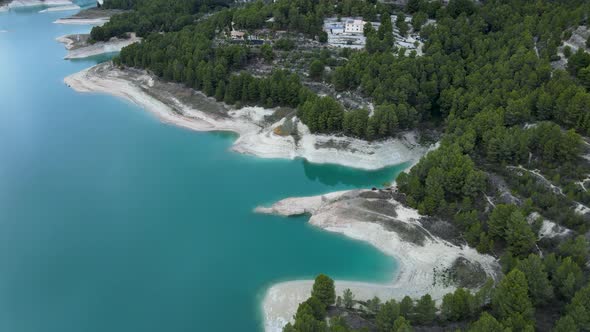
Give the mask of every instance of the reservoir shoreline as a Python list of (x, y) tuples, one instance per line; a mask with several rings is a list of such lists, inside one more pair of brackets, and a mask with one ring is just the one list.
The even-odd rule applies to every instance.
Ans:
[[(401, 138), (372, 143), (345, 137), (312, 134), (296, 117), (272, 118), (277, 109), (266, 109), (259, 107), (246, 107), (236, 109), (220, 103), (197, 92), (191, 92), (191, 97), (198, 95), (199, 105), (188, 103), (180, 97), (188, 92), (177, 84), (163, 82), (145, 71), (119, 68), (110, 63), (104, 63), (69, 76), (64, 79), (65, 83), (78, 92), (100, 92), (124, 98), (140, 106), (156, 116), (163, 122), (197, 131), (231, 131), (239, 135), (231, 150), (264, 158), (304, 158), (313, 163), (329, 163), (364, 169), (377, 169), (390, 165), (406, 163), (413, 164), (430, 149), (437, 146), (423, 147), (416, 143), (416, 133), (408, 133)], [(403, 296), (419, 297), (428, 293), (439, 302), (445, 294), (456, 289), (457, 285), (442, 281), (449, 276), (441, 271), (451, 271), (458, 263), (465, 264), (479, 273), (477, 288), (488, 277), (495, 279), (500, 275), (497, 260), (491, 256), (480, 254), (474, 249), (462, 244), (452, 243), (428, 231), (422, 224), (422, 217), (413, 209), (407, 208), (393, 197), (377, 198), (390, 205), (394, 212), (390, 215), (364, 208), (364, 204), (375, 200), (370, 190), (355, 190), (316, 196), (281, 200), (268, 208), (258, 207), (255, 212), (285, 216), (311, 215), (309, 223), (324, 230), (342, 234), (350, 238), (366, 242), (399, 262), (399, 271), (386, 284), (336, 280), (337, 292), (350, 288), (359, 300), (367, 300), (377, 295), (383, 300), (394, 299), (400, 300)], [(278, 283), (270, 287), (266, 293), (262, 304), (265, 331), (278, 332), (291, 319), (299, 303), (308, 298), (313, 280), (297, 280)], [(398, 229), (388, 229), (373, 219), (384, 218), (424, 237), (422, 243), (414, 243), (403, 236)], [(292, 137), (277, 135), (275, 129), (287, 121), (294, 121), (300, 138), (298, 143)]]
[[(390, 180), (403, 166), (391, 167), (375, 172), (365, 172), (329, 165), (321, 166), (301, 161), (270, 160), (263, 161), (227, 152), (236, 135), (194, 133), (162, 125), (152, 116), (116, 98), (77, 94), (61, 83), (64, 77), (103, 60), (92, 57), (82, 61), (60, 61), (65, 52), (54, 40), (57, 36), (81, 32), (77, 27), (52, 25), (59, 13), (41, 13), (36, 9), (5, 13), (0, 20), (12, 31), (0, 39), (6, 60), (2, 68), (7, 75), (0, 82), (7, 96), (0, 101), (3, 161), (0, 219), (15, 221), (0, 225), (8, 254), (2, 268), (3, 275), (14, 277), (2, 283), (12, 289), (0, 303), (13, 305), (10, 312), (2, 311), (2, 329), (14, 331), (98, 331), (210, 329), (220, 331), (260, 331), (264, 323), (259, 309), (262, 295), (271, 282), (299, 277), (311, 277), (318, 271), (353, 280), (379, 281), (396, 268), (389, 258), (368, 245), (315, 229), (302, 223), (281, 222), (280, 218), (257, 215), (251, 211), (256, 205), (296, 194), (305, 195), (376, 185)], [(199, 94), (188, 96), (193, 102), (177, 97), (181, 103), (207, 113), (207, 118), (260, 130), (279, 121), (273, 114), (284, 110), (255, 108), (231, 109)], [(168, 105), (170, 84), (150, 80), (149, 75), (143, 83), (163, 90), (146, 90)], [(340, 137), (315, 138), (322, 150), (337, 149)], [(244, 270), (240, 283), (233, 280), (234, 272)], [(180, 109), (173, 103), (168, 107), (173, 114)], [(232, 321), (222, 319), (229, 314)]]
[[(347, 137), (311, 134), (306, 126), (300, 122), (292, 112), (287, 115), (277, 109), (266, 109), (259, 107), (244, 107), (239, 109), (220, 103), (201, 93), (173, 83), (166, 83), (146, 71), (119, 68), (110, 63), (104, 63), (65, 77), (64, 82), (77, 92), (105, 93), (125, 99), (140, 106), (157, 117), (162, 122), (197, 131), (230, 131), (240, 135), (232, 147), (233, 151), (263, 158), (305, 159), (314, 163), (328, 163), (369, 170), (400, 164), (413, 165), (426, 153), (438, 145), (424, 146), (418, 145), (416, 132), (408, 132), (395, 139), (372, 143)], [(499, 265), (493, 256), (479, 254), (476, 250), (463, 244), (445, 240), (424, 226), (422, 218), (416, 210), (406, 207), (388, 193), (397, 191), (393, 186), (376, 194), (370, 190), (357, 190), (337, 192), (316, 196), (283, 199), (269, 207), (257, 207), (254, 212), (284, 216), (310, 215), (309, 223), (313, 226), (370, 244), (399, 263), (399, 268), (387, 283), (375, 283), (335, 280), (337, 293), (341, 294), (344, 289), (351, 289), (358, 300), (368, 300), (376, 296), (383, 300), (400, 299), (407, 295), (416, 298), (428, 293), (439, 302), (446, 293), (456, 290), (457, 284), (445, 281), (450, 270), (457, 269), (458, 262), (478, 273), (477, 285), (467, 285), (466, 288), (478, 288), (487, 277), (495, 279), (500, 275)], [(280, 332), (285, 324), (292, 320), (298, 305), (309, 297), (314, 280), (294, 280), (274, 284), (267, 289), (261, 303), (265, 332)], [(66, 58), (83, 58), (126, 46), (118, 41), (108, 42), (98, 46), (81, 46), (73, 56), (75, 41), (69, 35), (58, 38), (70, 52)], [(295, 128), (296, 135), (280, 135), (280, 130), (286, 123)], [(391, 207), (384, 212), (366, 207), (376, 201)], [(420, 234), (422, 241), (411, 240), (404, 236), (405, 232)], [(404, 230), (388, 228), (389, 222)]]
[[(200, 93), (173, 83), (166, 83), (148, 72), (132, 69), (121, 69), (110, 63), (103, 63), (66, 77), (63, 81), (75, 91), (104, 93), (123, 98), (141, 106), (164, 122), (197, 131), (231, 131), (240, 135), (231, 150), (264, 158), (277, 158), (286, 159), (303, 158), (313, 163), (327, 163), (368, 170), (376, 170), (389, 166), (407, 163), (413, 164), (433, 146), (423, 146), (418, 143), (418, 134), (414, 132), (406, 132), (398, 138), (374, 142), (336, 135), (318, 135), (310, 133), (309, 129), (291, 112), (286, 116), (276, 116), (277, 110), (249, 106), (238, 109), (216, 102), (213, 98), (207, 97)], [(281, 135), (276, 129), (286, 123), (295, 128), (297, 139), (292, 135)], [(209, 109), (202, 112), (202, 107)]]

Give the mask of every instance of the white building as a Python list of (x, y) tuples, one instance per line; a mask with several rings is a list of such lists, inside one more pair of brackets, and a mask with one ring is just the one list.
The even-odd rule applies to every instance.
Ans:
[(245, 32), (242, 31), (232, 30), (230, 34), (231, 39), (236, 40), (244, 40), (245, 38)]
[(344, 32), (349, 33), (363, 33), (364, 29), (365, 22), (363, 20), (357, 19), (349, 19), (351, 20), (347, 20), (346, 19)]

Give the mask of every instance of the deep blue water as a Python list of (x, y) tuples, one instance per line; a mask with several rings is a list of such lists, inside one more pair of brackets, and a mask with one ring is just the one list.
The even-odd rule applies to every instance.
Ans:
[(63, 84), (63, 77), (95, 64), (99, 59), (65, 62), (63, 46), (53, 40), (60, 35), (89, 31), (89, 26), (57, 26), (53, 21), (72, 12), (38, 14), (37, 9), (0, 14), (0, 41), (0, 331), (20, 332), (217, 331), (261, 331), (260, 301), (266, 288), (274, 282), (326, 273), (336, 278), (381, 281), (390, 278), (396, 268), (395, 262), (368, 245), (308, 226), (306, 218), (283, 218), (253, 214), (253, 207), (287, 197), (318, 194), (348, 188), (369, 187), (391, 180), (403, 167), (396, 167), (370, 172), (329, 165), (314, 165), (301, 160), (264, 160), (231, 152), (229, 148), (236, 136), (226, 133), (198, 133), (163, 124), (136, 106), (110, 96), (76, 93)]

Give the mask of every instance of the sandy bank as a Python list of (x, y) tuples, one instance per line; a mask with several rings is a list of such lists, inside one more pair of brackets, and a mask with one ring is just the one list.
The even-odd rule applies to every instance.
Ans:
[[(447, 227), (441, 220), (439, 225), (419, 215), (416, 210), (405, 207), (394, 199), (395, 191), (378, 191), (356, 190), (311, 197), (291, 198), (280, 201), (269, 207), (258, 207), (256, 212), (290, 216), (305, 213), (311, 214), (310, 223), (325, 230), (342, 234), (351, 238), (368, 242), (386, 254), (395, 258), (399, 264), (398, 274), (391, 277), (391, 282), (384, 284), (363, 283), (337, 280), (335, 284), (340, 295), (344, 288), (350, 288), (358, 299), (365, 300), (377, 296), (384, 300), (393, 298), (400, 299), (407, 295), (414, 298), (429, 293), (436, 300), (440, 300), (444, 294), (454, 290), (456, 286), (476, 287), (484, 281), (486, 275), (494, 278), (498, 275), (499, 267), (495, 259), (488, 255), (479, 254), (475, 249), (447, 241), (434, 234), (436, 230)], [(276, 284), (268, 290), (263, 303), (266, 331), (281, 331), (282, 326), (291, 319), (299, 303), (309, 297), (312, 280), (303, 280)]]
[[(378, 169), (383, 167), (418, 160), (428, 149), (418, 144), (414, 133), (407, 133), (399, 138), (371, 143), (356, 139), (327, 135), (315, 135), (310, 133), (307, 127), (296, 118), (289, 118), (300, 140), (291, 135), (284, 136), (275, 134), (274, 129), (285, 122), (286, 118), (275, 121), (272, 116), (276, 110), (253, 107), (245, 107), (238, 110), (213, 102), (199, 93), (172, 83), (164, 83), (143, 71), (129, 70), (120, 70), (107, 62), (67, 77), (64, 81), (78, 92), (101, 92), (125, 98), (139, 105), (154, 114), (164, 122), (199, 131), (230, 131), (238, 133), (240, 137), (236, 140), (232, 149), (237, 152), (254, 155), (265, 158), (282, 158), (291, 159), (299, 157), (315, 163), (329, 163), (364, 169)], [(179, 98), (187, 95), (191, 98)]]
[(118, 52), (123, 48), (137, 42), (141, 41), (141, 38), (137, 37), (134, 33), (131, 33), (129, 38), (125, 39), (113, 38), (107, 42), (98, 42), (93, 44), (87, 43), (89, 34), (83, 34), (67, 35), (59, 37), (55, 40), (64, 44), (69, 53), (63, 59), (78, 59), (107, 53)]

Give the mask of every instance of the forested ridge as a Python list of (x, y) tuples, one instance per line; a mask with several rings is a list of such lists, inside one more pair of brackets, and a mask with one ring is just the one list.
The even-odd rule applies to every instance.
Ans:
[[(132, 30), (145, 37), (141, 43), (126, 47), (114, 61), (118, 65), (146, 69), (166, 80), (182, 83), (230, 105), (286, 106), (297, 110), (297, 116), (315, 133), (334, 133), (376, 141), (427, 125), (445, 130), (438, 149), (424, 156), (418, 164), (397, 179), (397, 187), (404, 195), (404, 202), (421, 213), (447, 220), (459, 229), (465, 241), (479, 251), (499, 257), (505, 277), (495, 284), (489, 283), (475, 294), (460, 288), (435, 305), (430, 297), (382, 303), (377, 299), (362, 304), (364, 317), (376, 323), (378, 331), (402, 331), (440, 325), (470, 331), (590, 331), (590, 290), (588, 264), (588, 215), (584, 210), (590, 201), (585, 183), (590, 173), (590, 164), (586, 158), (590, 128), (590, 54), (582, 48), (575, 52), (566, 48), (560, 54), (560, 46), (578, 26), (589, 26), (590, 3), (582, 0), (492, 0), (475, 3), (470, 0), (452, 0), (445, 7), (438, 1), (412, 0), (402, 9), (370, 0), (283, 0), (236, 5), (225, 1), (186, 0), (106, 0), (105, 7), (131, 10), (92, 30), (93, 40), (104, 40)], [(303, 36), (322, 49), (324, 45), (323, 18), (336, 16), (361, 16), (368, 20), (381, 22), (378, 30), (366, 25), (367, 49), (358, 51), (325, 49), (315, 52), (300, 48), (292, 39)], [(338, 304), (336, 296), (315, 294), (299, 307), (295, 324), (287, 326), (285, 331), (350, 331), (342, 321), (334, 318), (326, 324), (326, 308), (337, 307), (352, 311), (353, 294), (343, 294)], [(353, 92), (374, 103), (374, 109), (348, 109), (331, 96), (318, 97), (309, 82), (328, 84), (337, 92)], [(253, 33), (258, 29), (288, 32), (287, 36), (262, 46), (227, 42), (226, 34), (234, 28)], [(260, 63), (272, 64), (291, 53), (300, 53), (309, 58), (309, 76), (293, 68), (278, 66), (270, 75), (253, 75), (250, 66)], [(419, 30), (424, 43), (422, 55), (394, 46), (394, 24), (401, 35), (409, 29)], [(545, 218), (570, 231), (566, 236), (547, 240), (539, 235)], [(409, 25), (401, 18), (392, 24), (390, 14), (413, 16)], [(565, 71), (553, 65), (560, 57), (568, 57)], [(321, 283), (331, 282), (322, 276)]]
[(136, 32), (137, 36), (144, 37), (153, 31), (162, 32), (179, 31), (184, 27), (194, 23), (201, 17), (212, 10), (227, 7), (233, 0), (176, 0), (172, 1), (160, 0), (156, 1), (128, 0), (112, 0), (104, 2), (102, 9), (121, 9), (129, 11), (112, 17), (106, 26), (93, 28), (91, 32), (91, 40), (96, 41), (105, 41), (113, 37), (122, 37), (128, 32)]

